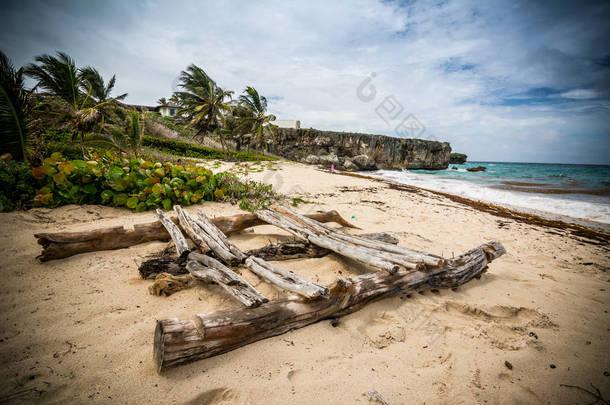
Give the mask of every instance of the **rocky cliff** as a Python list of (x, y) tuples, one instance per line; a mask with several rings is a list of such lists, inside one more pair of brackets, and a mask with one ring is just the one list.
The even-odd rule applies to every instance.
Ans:
[(452, 164), (462, 164), (466, 163), (467, 159), (467, 155), (459, 153), (451, 153), (449, 163)]
[(449, 143), (416, 139), (395, 138), (381, 135), (341, 132), (324, 131), (312, 129), (301, 129), (279, 128), (276, 141), (271, 146), (270, 151), (278, 155), (289, 159), (313, 164), (334, 165), (338, 168), (355, 171), (360, 170), (391, 169), (444, 169), (448, 167), (451, 150)]

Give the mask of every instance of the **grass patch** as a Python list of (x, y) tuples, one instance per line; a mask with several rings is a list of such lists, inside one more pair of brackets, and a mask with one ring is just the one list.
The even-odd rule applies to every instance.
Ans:
[(195, 158), (208, 159), (220, 159), (222, 160), (231, 159), (239, 161), (275, 161), (279, 158), (263, 155), (259, 155), (257, 159), (257, 153), (249, 152), (231, 152), (225, 153), (224, 151), (187, 142), (153, 137), (146, 135), (142, 137), (142, 145), (151, 148), (158, 150), (165, 153)]

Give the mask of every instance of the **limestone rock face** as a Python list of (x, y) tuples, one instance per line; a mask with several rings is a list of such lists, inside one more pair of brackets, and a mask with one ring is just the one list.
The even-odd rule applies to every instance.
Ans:
[(322, 155), (318, 156), (319, 164), (322, 164), (328, 166), (333, 165), (337, 166), (341, 163), (338, 157), (335, 153), (331, 152), (330, 154), (326, 155)]
[[(395, 138), (381, 135), (342, 132), (324, 131), (311, 129), (278, 128), (276, 140), (270, 147), (271, 152), (289, 159), (314, 164), (333, 165), (350, 170), (401, 169), (446, 169), (449, 163), (451, 148), (449, 143), (416, 139)], [(346, 157), (350, 168), (345, 167)], [(312, 155), (318, 157), (318, 163)]]
[(367, 155), (363, 154), (362, 154), (354, 157), (353, 157), (352, 161), (357, 165), (360, 170), (374, 170), (375, 166), (375, 162), (370, 159)]
[(350, 171), (357, 171), (359, 170), (359, 166), (356, 165), (351, 159), (347, 158), (345, 158), (344, 162), (343, 160), (342, 166), (345, 170)]
[(313, 155), (309, 155), (303, 160), (305, 163), (312, 164), (319, 164), (320, 162), (320, 158), (316, 155), (315, 155), (311, 154)]
[(459, 153), (451, 153), (450, 155), (450, 159), (449, 163), (452, 164), (461, 164), (466, 163), (467, 159), (467, 155)]

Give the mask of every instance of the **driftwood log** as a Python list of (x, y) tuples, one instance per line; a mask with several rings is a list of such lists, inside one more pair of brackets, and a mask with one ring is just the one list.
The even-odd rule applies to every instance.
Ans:
[[(325, 256), (333, 252), (332, 251), (308, 243), (296, 241), (290, 241), (270, 244), (261, 248), (254, 249), (244, 252), (244, 256), (254, 256), (262, 259), (266, 261), (279, 261), (303, 258), (317, 258)], [(172, 256), (157, 257), (146, 260), (141, 263), (138, 270), (142, 278), (147, 279), (153, 279), (158, 275), (162, 273), (168, 273), (171, 275), (179, 275), (188, 273), (186, 266), (186, 259)], [(387, 243), (397, 244), (399, 240), (386, 233), (380, 233), (360, 234), (359, 237), (375, 240), (383, 241)]]
[(208, 248), (220, 259), (226, 263), (236, 263), (240, 261), (232, 254), (224, 244), (220, 243), (207, 231), (201, 227), (199, 225), (190, 214), (188, 214), (180, 205), (174, 206), (181, 227), (198, 248), (205, 252)]
[[(181, 258), (187, 257), (186, 262), (186, 269), (194, 278), (208, 283), (213, 282), (221, 286), (225, 291), (248, 307), (254, 307), (269, 301), (266, 297), (232, 270), (217, 260), (204, 254), (192, 253), (188, 250), (187, 242), (177, 225), (168, 218), (162, 211), (157, 209), (157, 214), (170, 235)], [(235, 261), (236, 257), (223, 246), (221, 246), (193, 220), (180, 206), (176, 204), (174, 208), (178, 215), (179, 222), (187, 234), (196, 245), (201, 248), (209, 247), (216, 254), (227, 262)]]
[(328, 297), (329, 291), (328, 287), (323, 287), (301, 277), (294, 273), (269, 263), (262, 259), (251, 256), (246, 259), (245, 263), (250, 269), (254, 273), (268, 282), (277, 286), (282, 289), (295, 293), (309, 299), (320, 297)]
[(167, 216), (160, 209), (156, 209), (156, 213), (161, 223), (166, 229), (166, 230), (171, 237), (177, 252), (180, 257), (187, 257), (190, 251), (188, 244), (179, 227)]
[(506, 252), (501, 242), (493, 241), (476, 248), (454, 259), (447, 260), (442, 266), (425, 271), (402, 269), (393, 274), (385, 271), (370, 273), (346, 279), (339, 279), (329, 287), (329, 297), (312, 300), (293, 298), (272, 301), (255, 308), (226, 310), (197, 315), (190, 319), (171, 318), (157, 321), (154, 339), (154, 359), (158, 373), (170, 367), (210, 357), (233, 350), (256, 341), (281, 334), (313, 323), (324, 319), (339, 317), (353, 312), (372, 301), (395, 295), (401, 292), (418, 291), (429, 288), (452, 288), (463, 284), (483, 273), (490, 262)]
[(195, 253), (191, 253), (188, 258), (186, 267), (190, 274), (197, 279), (206, 282), (214, 282), (218, 284), (233, 297), (248, 307), (255, 307), (263, 303), (268, 302), (267, 298), (244, 279), (218, 261), (208, 256)]
[(310, 243), (337, 253), (366, 265), (393, 273), (401, 268), (419, 270), (429, 267), (440, 267), (444, 262), (444, 258), (378, 241), (373, 241), (353, 236), (326, 226), (316, 221), (301, 215), (285, 207), (272, 207), (254, 214), (261, 219), (285, 230), (301, 241)]
[(232, 254), (237, 262), (243, 262), (247, 256), (238, 248), (230, 240), (205, 214), (201, 209), (197, 213), (198, 218), (193, 218), (193, 221), (222, 247)]
[[(159, 240), (166, 241), (170, 239), (170, 235), (160, 221), (134, 225), (132, 230), (121, 226), (101, 228), (88, 231), (44, 233), (34, 234), (38, 242), (43, 248), (42, 253), (36, 258), (42, 262), (69, 257), (81, 253), (125, 248), (142, 243)], [(267, 224), (252, 214), (239, 214), (232, 216), (215, 217), (210, 221), (219, 228), (226, 236), (254, 226)], [(337, 211), (330, 211), (311, 214), (306, 216), (320, 222), (335, 222), (345, 227), (358, 228), (341, 217)], [(173, 222), (178, 222), (177, 218), (173, 218)]]

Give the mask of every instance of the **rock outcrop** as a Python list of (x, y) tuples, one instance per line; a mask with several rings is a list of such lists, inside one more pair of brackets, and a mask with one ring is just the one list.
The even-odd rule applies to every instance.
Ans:
[(276, 140), (270, 147), (270, 152), (286, 158), (311, 164), (320, 164), (329, 167), (334, 164), (338, 168), (352, 171), (363, 170), (388, 169), (446, 169), (449, 164), (451, 149), (449, 143), (416, 139), (395, 138), (381, 135), (301, 129), (278, 128)]
[(450, 159), (449, 163), (452, 164), (462, 164), (466, 163), (467, 159), (467, 155), (466, 154), (456, 153), (451, 153), (450, 155)]

